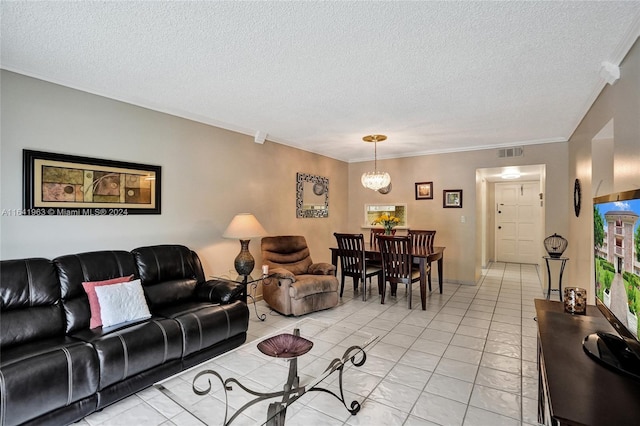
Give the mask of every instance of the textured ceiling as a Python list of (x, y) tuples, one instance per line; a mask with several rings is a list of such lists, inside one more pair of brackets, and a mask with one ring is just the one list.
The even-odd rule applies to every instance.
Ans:
[(567, 140), (605, 84), (599, 73), (603, 60), (618, 65), (640, 33), (640, 2), (190, 2), (1, 2), (1, 68), (248, 134), (267, 133), (267, 139), (346, 161), (372, 160), (374, 148), (360, 139), (368, 133), (385, 133), (389, 139), (378, 146), (378, 158), (385, 158)]

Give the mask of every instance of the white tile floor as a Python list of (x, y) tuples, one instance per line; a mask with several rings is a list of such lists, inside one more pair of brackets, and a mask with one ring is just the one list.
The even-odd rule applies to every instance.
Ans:
[[(291, 407), (287, 415), (287, 425), (403, 425), (407, 426), (430, 425), (537, 425), (536, 323), (533, 299), (544, 297), (537, 267), (530, 265), (493, 263), (477, 286), (445, 284), (442, 296), (435, 290), (428, 298), (426, 311), (420, 310), (419, 289), (414, 285), (413, 310), (407, 310), (405, 289), (399, 287), (397, 297), (387, 297), (385, 305), (380, 305), (375, 282), (367, 301), (363, 302), (359, 292), (354, 295), (349, 278), (343, 298), (336, 308), (311, 314), (312, 318), (378, 334), (381, 339), (369, 350), (366, 364), (351, 376), (345, 374), (345, 388), (350, 399), (364, 400), (360, 413), (353, 417), (331, 396), (321, 393), (310, 393)], [(158, 390), (151, 387), (82, 420), (78, 425), (202, 425)], [(264, 323), (256, 320), (252, 305), (248, 340), (255, 340), (288, 326), (299, 320), (272, 313), (263, 302), (258, 302), (258, 310), (268, 315)], [(236, 424), (259, 424), (248, 416)]]

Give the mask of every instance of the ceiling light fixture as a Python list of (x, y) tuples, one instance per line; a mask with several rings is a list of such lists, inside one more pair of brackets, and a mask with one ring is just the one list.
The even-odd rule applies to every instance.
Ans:
[(366, 172), (362, 174), (361, 182), (364, 187), (375, 191), (388, 186), (391, 182), (391, 177), (387, 172), (379, 171), (377, 169), (377, 143), (386, 140), (388, 136), (382, 135), (370, 135), (362, 137), (364, 142), (374, 142), (374, 172)]
[(521, 177), (521, 174), (517, 172), (506, 172), (501, 174), (501, 178), (504, 179), (517, 179)]

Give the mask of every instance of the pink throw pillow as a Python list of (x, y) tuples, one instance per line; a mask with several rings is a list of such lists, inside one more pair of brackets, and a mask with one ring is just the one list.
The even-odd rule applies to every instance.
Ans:
[(91, 314), (90, 323), (90, 328), (93, 329), (102, 326), (100, 304), (94, 287), (117, 284), (130, 281), (133, 279), (133, 275), (124, 277), (120, 277), (102, 281), (88, 282), (83, 282), (82, 285), (88, 297), (89, 301)]

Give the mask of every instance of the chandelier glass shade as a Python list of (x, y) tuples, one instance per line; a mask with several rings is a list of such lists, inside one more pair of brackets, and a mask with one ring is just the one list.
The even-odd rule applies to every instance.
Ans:
[(361, 182), (364, 187), (376, 191), (386, 187), (390, 184), (391, 180), (390, 175), (386, 172), (376, 170), (376, 171), (362, 173)]
[(391, 177), (387, 172), (379, 171), (377, 169), (377, 143), (387, 139), (386, 135), (371, 135), (363, 137), (364, 142), (374, 142), (374, 171), (366, 172), (362, 174), (361, 181), (362, 185), (366, 188), (376, 191), (380, 189), (388, 187), (391, 182)]

